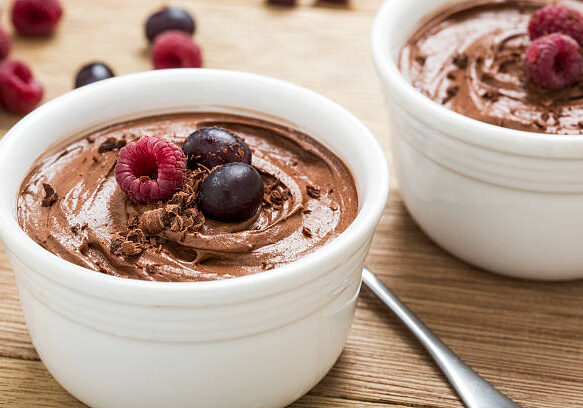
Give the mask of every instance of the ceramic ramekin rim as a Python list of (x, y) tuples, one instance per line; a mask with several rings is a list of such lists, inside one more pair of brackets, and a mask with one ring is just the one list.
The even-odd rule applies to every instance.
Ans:
[[(414, 88), (401, 73), (395, 60), (391, 54), (390, 37), (395, 30), (414, 29), (426, 15), (421, 15), (405, 24), (391, 24), (391, 15), (408, 0), (386, 0), (377, 13), (374, 22), (371, 34), (372, 55), (379, 75), (394, 96), (394, 100), (422, 122), (443, 132), (453, 138), (465, 143), (482, 148), (503, 153), (529, 157), (556, 159), (583, 159), (583, 137), (579, 136), (538, 133), (509, 129), (493, 125), (470, 118), (453, 111), (433, 101)], [(443, 2), (437, 2), (436, 9), (443, 6)]]
[[(46, 250), (29, 237), (19, 226), (15, 213), (0, 212), (0, 237), (9, 251), (28, 267), (63, 286), (89, 296), (104, 298), (122, 303), (162, 305), (199, 305), (222, 303), (235, 303), (263, 297), (293, 289), (317, 278), (336, 257), (351, 252), (351, 248), (358, 248), (370, 239), (379, 221), (389, 194), (389, 172), (386, 159), (378, 142), (364, 124), (345, 108), (325, 97), (306, 88), (281, 80), (256, 74), (235, 71), (212, 69), (180, 69), (151, 71), (125, 75), (92, 84), (66, 93), (46, 103), (19, 121), (4, 137), (0, 143), (0, 169), (7, 170), (6, 161), (9, 157), (10, 145), (16, 143), (29, 126), (47, 119), (55, 109), (64, 109), (78, 98), (90, 97), (94, 89), (109, 87), (113, 90), (125, 81), (148, 81), (163, 76), (167, 82), (176, 77), (191, 75), (203, 75), (213, 79), (232, 78), (243, 81), (257, 81), (291, 94), (295, 94), (298, 99), (308, 98), (335, 112), (339, 118), (357, 130), (371, 160), (367, 168), (373, 170), (369, 176), (375, 178), (377, 188), (368, 189), (368, 196), (359, 198), (361, 203), (358, 215), (349, 227), (335, 239), (309, 254), (293, 262), (265, 272), (231, 279), (207, 282), (155, 282), (124, 279), (94, 272), (65, 260)], [(0, 200), (11, 200), (15, 202), (6, 207), (15, 209), (16, 197), (2, 197)]]

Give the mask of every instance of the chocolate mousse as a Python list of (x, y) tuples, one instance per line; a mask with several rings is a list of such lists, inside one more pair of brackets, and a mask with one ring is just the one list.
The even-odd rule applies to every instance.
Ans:
[[(480, 121), (504, 127), (532, 132), (562, 134), (581, 134), (583, 130), (583, 82), (558, 90), (545, 89), (530, 80), (524, 65), (525, 57), (532, 40), (529, 36), (528, 27), (532, 14), (550, 3), (541, 1), (466, 1), (440, 10), (426, 19), (401, 50), (399, 65), (402, 73), (412, 85), (426, 96), (458, 113)], [(572, 1), (565, 1), (560, 3), (575, 10), (581, 10), (581, 5)]]
[[(104, 128), (57, 147), (39, 159), (23, 182), (18, 202), (18, 220), (24, 231), (44, 248), (71, 262), (105, 274), (126, 278), (161, 281), (202, 281), (224, 279), (265, 271), (296, 260), (322, 246), (345, 230), (356, 216), (358, 209), (357, 191), (350, 172), (338, 157), (312, 138), (292, 128), (252, 117), (206, 112), (149, 117)], [(219, 136), (235, 138), (217, 157), (236, 162), (209, 168), (202, 164), (204, 154), (182, 155), (184, 141), (215, 134), (215, 129), (221, 130)], [(162, 161), (150, 169), (136, 154), (143, 151), (153, 151), (172, 165)], [(132, 165), (141, 166), (143, 172), (125, 183)], [(172, 182), (164, 184), (162, 179), (169, 176)], [(215, 153), (209, 153), (207, 159), (216, 158)], [(249, 153), (242, 146), (249, 146)]]

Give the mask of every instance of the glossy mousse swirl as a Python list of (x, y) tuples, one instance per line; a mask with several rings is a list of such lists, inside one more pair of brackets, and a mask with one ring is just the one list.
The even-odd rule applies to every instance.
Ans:
[[(345, 230), (355, 217), (358, 209), (358, 199), (352, 176), (341, 160), (326, 148), (308, 136), (285, 126), (249, 117), (216, 113), (193, 113), (148, 118), (116, 125), (90, 134), (41, 158), (23, 182), (18, 203), (19, 224), (36, 242), (55, 254), (74, 263), (106, 274), (137, 279), (167, 281), (190, 281), (224, 279), (268, 270), (278, 265), (291, 262), (321, 246)], [(180, 216), (180, 223), (167, 224), (154, 233), (145, 229), (131, 229), (134, 221), (164, 207), (171, 214), (173, 203), (165, 202), (143, 205), (132, 202), (118, 187), (113, 172), (119, 147), (144, 135), (163, 137), (180, 145), (196, 129), (210, 126), (224, 127), (244, 138), (253, 151), (253, 165), (263, 177), (266, 195), (260, 209), (252, 218), (238, 223), (223, 223), (202, 217), (183, 225), (187, 219)], [(128, 246), (120, 249), (119, 236), (145, 243), (141, 253), (132, 256), (132, 241), (127, 241)], [(196, 214), (196, 208), (187, 214)]]
[[(541, 1), (496, 1), (463, 2), (439, 11), (425, 20), (421, 27), (408, 41), (402, 50), (400, 58), (400, 70), (413, 86), (430, 98), (459, 113), (480, 121), (504, 127), (535, 132), (562, 134), (581, 134), (583, 130), (583, 86), (581, 82), (572, 87), (559, 91), (548, 91), (533, 85), (528, 79), (523, 67), (523, 60), (530, 41), (527, 31), (528, 21), (533, 12), (550, 3)], [(581, 11), (581, 5), (569, 1), (562, 3)]]

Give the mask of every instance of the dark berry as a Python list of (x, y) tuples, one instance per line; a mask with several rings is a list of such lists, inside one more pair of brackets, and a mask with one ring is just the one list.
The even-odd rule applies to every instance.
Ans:
[(242, 162), (250, 164), (252, 156), (251, 151), (247, 144), (241, 138), (225, 129), (214, 127), (207, 127), (199, 129), (188, 136), (183, 146), (183, 151), (188, 159), (188, 167), (193, 170), (197, 168), (197, 164), (201, 164), (210, 169), (216, 166), (234, 162)]
[(0, 28), (0, 60), (2, 60), (6, 58), (9, 54), (11, 49), (11, 40), (8, 34), (4, 30)]
[(562, 6), (547, 6), (537, 11), (531, 16), (528, 27), (530, 39), (534, 40), (545, 35), (556, 33), (563, 33), (573, 38), (581, 45), (583, 45), (583, 16), (578, 11)]
[(177, 30), (192, 35), (194, 34), (196, 27), (194, 20), (190, 13), (182, 9), (173, 7), (166, 7), (150, 16), (147, 20), (145, 27), (146, 36), (149, 42), (153, 42), (156, 37), (163, 32), (173, 30)]
[(525, 68), (532, 82), (544, 88), (551, 90), (558, 90), (566, 88), (577, 83), (580, 79), (583, 68), (583, 60), (578, 43), (572, 37), (559, 33), (553, 34), (541, 37), (533, 42), (528, 48), (526, 57), (524, 61)]
[(263, 179), (255, 168), (245, 163), (230, 163), (223, 166), (217, 167), (212, 171), (202, 183), (198, 191), (198, 204), (200, 209), (206, 217), (225, 222), (234, 222), (248, 219), (256, 213), (263, 200), (264, 188)]
[(17, 32), (22, 35), (27, 36), (46, 36), (52, 34), (55, 30), (62, 15), (62, 9), (59, 0), (15, 0), (12, 9), (12, 22)]
[(43, 88), (34, 78), (32, 73), (28, 67), (22, 62), (13, 60), (6, 60), (0, 64), (0, 102), (5, 108), (14, 113), (21, 114), (27, 113), (35, 108), (42, 99), (44, 93)]
[(178, 146), (166, 140), (151, 136), (144, 136), (137, 141), (128, 144), (119, 151), (115, 168), (115, 178), (122, 191), (129, 195), (132, 200), (139, 203), (145, 203), (168, 199), (171, 195), (182, 187), (185, 178), (186, 158)]
[(158, 69), (179, 68), (200, 68), (202, 65), (202, 53), (200, 47), (193, 41), (191, 37), (180, 31), (167, 31), (158, 36), (154, 42), (151, 55), (154, 68)]
[(75, 83), (75, 89), (85, 85), (95, 82), (110, 78), (115, 76), (114, 72), (106, 65), (104, 63), (96, 62), (95, 63), (91, 63), (84, 66), (80, 69), (76, 76)]

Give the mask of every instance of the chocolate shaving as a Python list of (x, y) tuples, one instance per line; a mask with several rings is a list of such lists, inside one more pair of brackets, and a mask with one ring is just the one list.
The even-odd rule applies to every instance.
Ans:
[(185, 192), (180, 191), (180, 192), (175, 193), (172, 198), (167, 202), (171, 204), (177, 205), (183, 208), (185, 207), (189, 200), (190, 195)]
[(534, 125), (538, 128), (542, 130), (546, 129), (546, 124), (540, 120), (539, 121), (538, 119), (533, 121), (533, 125)]
[(456, 75), (455, 71), (449, 71), (446, 75), (447, 78), (451, 80), (455, 80), (456, 79)]
[(114, 237), (110, 244), (110, 252), (115, 255), (119, 256), (122, 254), (121, 251), (121, 247), (124, 241), (123, 237), (122, 239), (119, 235), (115, 237)]
[(490, 82), (494, 80), (494, 78), (491, 74), (487, 73), (483, 73), (481, 76), (481, 81), (484, 82)]
[(145, 265), (144, 269), (148, 275), (153, 275), (157, 273), (158, 265), (151, 264), (146, 264), (148, 265)]
[(53, 205), (58, 199), (58, 195), (50, 184), (47, 183), (43, 183), (44, 194), (45, 194), (43, 199), (42, 200), (41, 205), (44, 207), (49, 207)]
[(426, 61), (426, 56), (418, 55), (420, 56), (415, 57), (415, 61), (419, 63), (420, 65), (424, 65)]
[(175, 215), (171, 223), (170, 230), (174, 232), (179, 232), (184, 231), (184, 223), (183, 218), (179, 215)]
[(129, 231), (127, 235), (126, 239), (133, 242), (141, 244), (145, 241), (145, 236), (141, 228), (137, 228)]
[(147, 211), (143, 213), (139, 220), (143, 230), (148, 234), (158, 234), (164, 230), (168, 221), (168, 214), (165, 208), (158, 208), (156, 209)]
[(91, 144), (95, 142), (95, 136), (93, 135), (91, 135), (86, 138), (86, 139), (89, 144)]
[(321, 190), (320, 187), (312, 185), (307, 185), (306, 187), (306, 191), (309, 197), (316, 199), (319, 199), (321, 194)]
[(454, 65), (458, 67), (460, 69), (466, 69), (468, 66), (469, 59), (467, 54), (463, 53), (465, 54), (459, 54), (455, 56), (454, 57), (452, 61)]
[(140, 220), (138, 216), (136, 215), (134, 215), (130, 217), (128, 223), (128, 229), (138, 228), (140, 225)]
[(266, 191), (267, 192), (264, 192), (263, 202), (263, 206), (265, 207), (269, 207), (273, 205), (272, 201), (271, 200), (271, 193)]
[(271, 202), (277, 204), (281, 204), (283, 201), (283, 197), (282, 193), (278, 190), (272, 190), (270, 196)]
[(116, 144), (116, 148), (119, 150), (126, 146), (127, 142), (125, 139), (119, 139)]
[(88, 241), (87, 237), (84, 237), (81, 244), (78, 249), (81, 254), (85, 255), (87, 252), (89, 248)]
[(337, 211), (339, 208), (337, 204), (336, 203), (332, 203), (329, 207), (332, 211)]
[(302, 229), (302, 233), (307, 237), (311, 238), (313, 235), (311, 231), (308, 227), (304, 226)]
[(190, 230), (196, 231), (200, 229), (204, 224), (206, 220), (202, 212), (195, 208), (190, 208), (185, 211), (184, 214), (185, 225), (189, 224), (187, 228)]
[(582, 128), (583, 130), (583, 121), (579, 121), (578, 124), (579, 128)]
[(446, 92), (447, 92), (448, 97), (452, 98), (456, 96), (459, 91), (459, 86), (455, 85), (447, 88)]
[(482, 95), (481, 94), (482, 98), (487, 99), (493, 102), (496, 102), (498, 99), (500, 95), (498, 91), (496, 90), (487, 90), (489, 91), (485, 91)]
[(129, 257), (136, 256), (142, 253), (143, 249), (142, 245), (132, 241), (124, 241), (121, 245), (121, 252), (123, 256)]
[(97, 152), (101, 154), (106, 152), (115, 150), (117, 148), (118, 140), (112, 137), (108, 137), (99, 147)]

